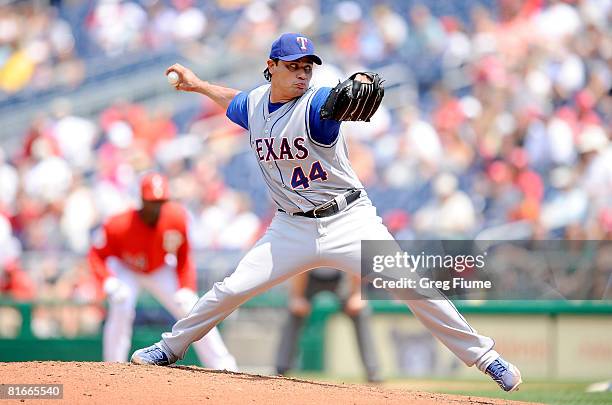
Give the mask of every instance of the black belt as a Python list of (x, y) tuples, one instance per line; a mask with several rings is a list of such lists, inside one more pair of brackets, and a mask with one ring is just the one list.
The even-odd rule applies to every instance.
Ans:
[[(361, 190), (354, 189), (339, 195), (335, 198), (309, 211), (293, 213), (292, 215), (310, 218), (320, 218), (332, 216), (344, 210), (349, 205), (361, 197)], [(279, 209), (282, 213), (287, 211)]]

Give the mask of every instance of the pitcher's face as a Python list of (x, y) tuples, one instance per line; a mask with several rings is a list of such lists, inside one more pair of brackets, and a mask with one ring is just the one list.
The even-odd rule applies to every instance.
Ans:
[(285, 61), (279, 60), (276, 62), (272, 60), (268, 60), (268, 66), (269, 70), (272, 75), (271, 83), (274, 88), (287, 99), (291, 99), (302, 96), (308, 88), (313, 72), (313, 61), (308, 57), (304, 57), (293, 61)]

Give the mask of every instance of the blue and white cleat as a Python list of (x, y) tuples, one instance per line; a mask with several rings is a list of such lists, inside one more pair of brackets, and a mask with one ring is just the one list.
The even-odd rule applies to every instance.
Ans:
[(131, 363), (135, 364), (144, 365), (149, 365), (166, 366), (172, 364), (176, 361), (164, 351), (158, 343), (153, 345), (136, 351), (132, 354), (131, 359)]
[(500, 356), (487, 367), (485, 374), (489, 375), (504, 391), (509, 392), (516, 391), (522, 382), (521, 374), (517, 367), (506, 361)]

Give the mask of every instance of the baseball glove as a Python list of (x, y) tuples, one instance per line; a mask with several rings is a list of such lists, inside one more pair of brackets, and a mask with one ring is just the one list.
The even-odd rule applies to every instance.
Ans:
[[(377, 73), (371, 72), (357, 72), (344, 81), (333, 88), (321, 110), (320, 115), (321, 119), (331, 119), (339, 121), (369, 121), (378, 108), (384, 96), (383, 80)], [(371, 83), (363, 83), (354, 79), (359, 73), (367, 76), (371, 79)]]

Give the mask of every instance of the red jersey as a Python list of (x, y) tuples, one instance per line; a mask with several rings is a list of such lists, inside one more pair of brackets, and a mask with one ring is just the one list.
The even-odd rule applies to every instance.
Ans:
[(28, 275), (21, 267), (20, 262), (13, 260), (0, 265), (0, 296), (4, 293), (10, 294), (11, 297), (16, 300), (31, 300), (35, 298), (36, 294), (35, 284)]
[(121, 260), (125, 266), (136, 272), (143, 273), (150, 273), (167, 264), (167, 255), (174, 255), (176, 259), (176, 266), (179, 288), (188, 288), (196, 291), (195, 268), (191, 257), (187, 233), (187, 219), (186, 212), (178, 203), (168, 202), (162, 206), (159, 219), (156, 225), (152, 227), (144, 223), (135, 209), (110, 217), (104, 225), (99, 239), (90, 250), (88, 259), (93, 272), (101, 281), (112, 275), (105, 262), (108, 257), (115, 257)]

